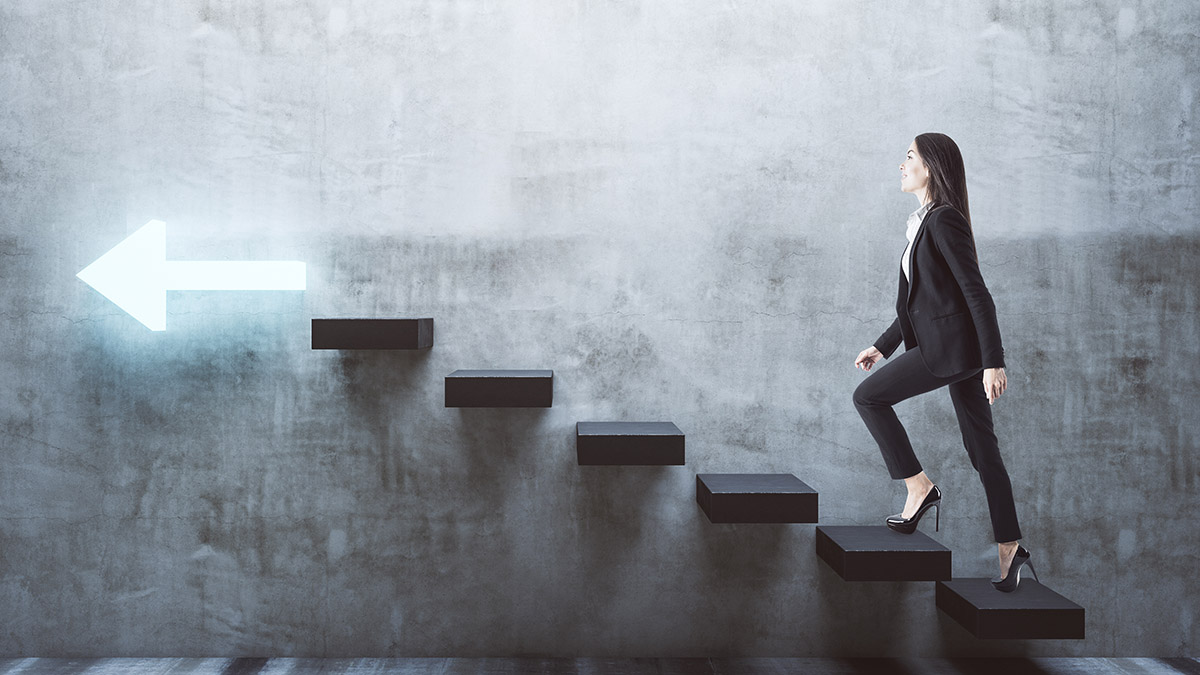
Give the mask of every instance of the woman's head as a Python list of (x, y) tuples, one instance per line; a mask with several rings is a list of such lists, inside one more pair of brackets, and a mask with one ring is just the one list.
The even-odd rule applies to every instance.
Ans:
[(925, 192), (926, 201), (951, 205), (958, 209), (970, 225), (970, 218), (964, 166), (959, 148), (951, 138), (942, 133), (924, 133), (917, 136), (909, 147), (905, 162), (900, 166), (902, 175), (901, 191), (916, 193)]

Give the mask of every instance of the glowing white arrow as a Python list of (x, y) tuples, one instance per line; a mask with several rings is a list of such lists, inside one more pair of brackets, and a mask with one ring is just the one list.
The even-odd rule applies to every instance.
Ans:
[(76, 275), (153, 331), (165, 331), (167, 290), (306, 290), (305, 263), (294, 261), (166, 261), (166, 235), (164, 221), (152, 220)]

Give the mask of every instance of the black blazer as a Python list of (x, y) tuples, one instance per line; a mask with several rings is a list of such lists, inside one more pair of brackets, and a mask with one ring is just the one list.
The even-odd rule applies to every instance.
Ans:
[(912, 278), (911, 288), (902, 268), (897, 306), (897, 318), (873, 344), (888, 359), (903, 340), (906, 350), (919, 345), (922, 359), (934, 376), (945, 377), (970, 370), (1004, 366), (1002, 344), (993, 300), (985, 285), (977, 263), (971, 229), (962, 213), (950, 205), (938, 205), (926, 214), (916, 234), (910, 251), (909, 267)]

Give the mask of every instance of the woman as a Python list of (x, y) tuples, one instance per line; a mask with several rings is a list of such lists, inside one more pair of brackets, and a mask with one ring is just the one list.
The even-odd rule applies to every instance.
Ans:
[(994, 304), (979, 270), (969, 212), (963, 160), (956, 144), (945, 134), (927, 133), (915, 137), (901, 166), (901, 190), (915, 195), (921, 206), (908, 218), (907, 245), (901, 258), (897, 318), (872, 346), (860, 352), (854, 364), (865, 371), (894, 352), (902, 340), (907, 350), (862, 382), (854, 393), (854, 404), (878, 444), (892, 479), (905, 479), (908, 495), (903, 511), (885, 519), (889, 528), (910, 535), (927, 509), (936, 508), (940, 519), (941, 492), (923, 471), (892, 406), (905, 399), (948, 385), (967, 453), (984, 486), (999, 556), (1000, 576), (991, 580), (996, 589), (1008, 592), (1018, 587), (1020, 566), (1030, 563), (1030, 553), (1017, 542), (1021, 538), (1009, 478), (1000, 455), (989, 406), (1007, 389), (1003, 353)]

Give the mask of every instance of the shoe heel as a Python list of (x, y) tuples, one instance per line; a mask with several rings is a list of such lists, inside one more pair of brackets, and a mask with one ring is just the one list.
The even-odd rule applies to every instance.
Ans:
[(1024, 564), (1029, 566), (1030, 569), (1034, 576), (1036, 581), (1040, 584), (1040, 580), (1037, 575), (1036, 571), (1032, 565), (1031, 561), (1027, 560)]
[(939, 530), (940, 524), (940, 504), (935, 505), (935, 532)]

